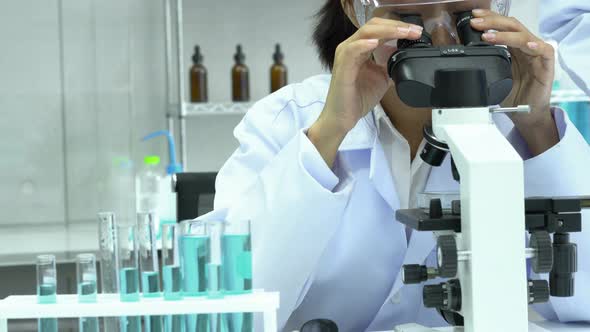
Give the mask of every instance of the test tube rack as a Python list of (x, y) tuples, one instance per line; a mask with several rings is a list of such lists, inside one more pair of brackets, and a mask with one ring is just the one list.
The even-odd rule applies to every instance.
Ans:
[(239, 313), (263, 313), (264, 331), (277, 331), (276, 311), (279, 307), (279, 293), (254, 290), (251, 294), (227, 295), (222, 298), (190, 297), (175, 301), (167, 301), (162, 298), (143, 298), (138, 302), (120, 302), (118, 294), (98, 294), (96, 303), (78, 303), (77, 294), (57, 295), (57, 304), (37, 304), (37, 295), (9, 296), (0, 302), (0, 332), (8, 332), (7, 321), (11, 319), (64, 318), (91, 317), (104, 317), (166, 315)]

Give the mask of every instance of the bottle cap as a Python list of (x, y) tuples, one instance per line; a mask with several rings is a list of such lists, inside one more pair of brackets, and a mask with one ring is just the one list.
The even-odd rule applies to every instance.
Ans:
[(277, 43), (275, 46), (275, 52), (273, 56), (274, 61), (278, 63), (279, 62), (283, 61), (284, 57), (283, 53), (281, 52), (281, 48), (280, 44)]
[(194, 54), (192, 58), (193, 63), (196, 64), (201, 64), (203, 61), (203, 57), (200, 51), (200, 48), (197, 44), (194, 48)]
[(149, 156), (145, 156), (144, 159), (144, 163), (147, 165), (158, 165), (160, 162), (160, 157), (155, 155), (151, 155)]
[(245, 56), (243, 52), (242, 51), (242, 47), (239, 43), (236, 48), (236, 54), (234, 55), (234, 59), (237, 64), (243, 64), (245, 60)]

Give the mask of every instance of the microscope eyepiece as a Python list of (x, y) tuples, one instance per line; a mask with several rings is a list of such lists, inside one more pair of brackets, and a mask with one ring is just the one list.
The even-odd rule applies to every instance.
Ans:
[(482, 41), (482, 32), (474, 29), (471, 25), (471, 21), (474, 17), (471, 11), (466, 11), (464, 12), (460, 12), (456, 14), (457, 30), (460, 39), (463, 45), (468, 46), (472, 46), (489, 45)]
[[(398, 40), (398, 49), (413, 48), (423, 48), (432, 47), (432, 39), (430, 35), (424, 30), (421, 37), (417, 40), (413, 40), (403, 39)], [(401, 16), (401, 21), (406, 23), (424, 27), (423, 18), (418, 14), (405, 14)]]

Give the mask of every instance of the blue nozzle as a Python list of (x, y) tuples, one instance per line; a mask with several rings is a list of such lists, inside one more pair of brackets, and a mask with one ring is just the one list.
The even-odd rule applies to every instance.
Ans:
[(168, 131), (158, 131), (150, 134), (142, 138), (142, 141), (146, 141), (159, 136), (166, 136), (168, 141), (169, 155), (169, 164), (166, 169), (168, 175), (173, 174), (180, 173), (183, 171), (182, 166), (176, 160), (176, 154), (174, 138), (172, 136)]

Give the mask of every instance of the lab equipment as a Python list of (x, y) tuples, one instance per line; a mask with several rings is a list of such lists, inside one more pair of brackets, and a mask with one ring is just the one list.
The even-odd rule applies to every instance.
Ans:
[(164, 136), (167, 140), (168, 146), (169, 162), (166, 168), (166, 174), (161, 180), (159, 198), (159, 202), (157, 206), (157, 212), (160, 222), (160, 226), (156, 231), (158, 240), (161, 236), (161, 225), (171, 223), (175, 224), (177, 220), (177, 209), (176, 196), (173, 189), (173, 179), (174, 175), (183, 172), (182, 165), (177, 162), (176, 157), (176, 150), (174, 138), (168, 131), (156, 131), (142, 138), (142, 141), (146, 141), (158, 137)]
[(137, 183), (136, 187), (137, 193), (137, 212), (151, 212), (158, 211), (158, 207), (160, 196), (160, 190), (162, 175), (159, 168), (160, 160), (159, 156), (152, 155), (144, 157), (144, 163), (143, 167), (137, 175)]
[[(102, 212), (98, 214), (99, 249), (101, 280), (101, 285), (102, 293), (117, 294), (119, 291), (119, 276), (118, 243), (116, 219), (115, 214), (111, 212)], [(119, 324), (118, 318), (106, 317), (103, 320), (106, 331), (117, 331)]]
[[(162, 267), (164, 295), (164, 299), (171, 301), (180, 300), (183, 298), (182, 287), (182, 278), (179, 253), (180, 230), (177, 224), (166, 224), (162, 226)], [(184, 332), (184, 327), (185, 321), (181, 315), (169, 315), (165, 317), (165, 331), (170, 332)]]
[[(156, 229), (159, 228), (157, 217), (154, 213), (145, 213), (141, 212), (137, 214), (137, 234), (139, 250), (139, 260), (141, 272), (141, 284), (143, 297), (161, 297), (160, 284), (158, 254), (156, 244)], [(145, 316), (145, 331), (163, 331), (163, 317), (159, 316)]]
[[(434, 231), (437, 237), (437, 268), (407, 263), (402, 268), (402, 279), (405, 284), (418, 284), (437, 277), (451, 279), (439, 284), (425, 285), (423, 289), (423, 306), (437, 309), (450, 325), (465, 326), (465, 332), (506, 330), (525, 331), (528, 327), (527, 304), (547, 302), (550, 296), (573, 296), (573, 274), (576, 270), (576, 246), (570, 242), (568, 233), (581, 231), (580, 199), (524, 199), (524, 172), (522, 159), (494, 124), (491, 117), (493, 112), (529, 112), (528, 106), (501, 110), (487, 105), (494, 105), (505, 99), (512, 90), (511, 57), (507, 50), (480, 42), (480, 33), (471, 28), (468, 23), (472, 16), (469, 11), (457, 13), (457, 31), (464, 46), (433, 48), (426, 35), (415, 44), (402, 40), (398, 42), (399, 50), (392, 55), (388, 65), (390, 77), (395, 81), (400, 99), (410, 106), (432, 108), (432, 126), (423, 130), (427, 145), (421, 155), (422, 160), (433, 166), (441, 166), (448, 152), (452, 153), (452, 177), (460, 183), (461, 199), (451, 203), (451, 210), (443, 210), (441, 198), (431, 199), (428, 209), (397, 210), (396, 217), (402, 224), (419, 231)], [(526, 258), (532, 258), (533, 271), (537, 273), (550, 273), (550, 285), (544, 280), (527, 280)], [(403, 21), (422, 24), (419, 15), (402, 16)], [(531, 235), (531, 248), (526, 250), (523, 235), (526, 229)], [(503, 241), (500, 246), (489, 240), (495, 238)], [(553, 245), (549, 233), (556, 232)], [(424, 327), (422, 331), (435, 331)]]
[[(243, 221), (225, 221), (222, 239), (223, 254), (222, 259), (223, 274), (222, 287), (223, 291), (228, 295), (242, 294), (252, 292), (252, 263), (251, 240), (251, 223), (248, 219)], [(253, 330), (253, 317), (252, 313), (236, 313), (223, 315), (225, 323), (230, 331), (240, 331), (244, 332)]]
[(232, 100), (235, 102), (246, 102), (250, 100), (249, 74), (249, 70), (245, 63), (245, 56), (242, 50), (242, 45), (237, 45), (236, 49), (236, 53), (234, 56), (235, 64), (232, 69)]
[(450, 35), (457, 40), (458, 36), (456, 28), (457, 23), (455, 13), (470, 11), (474, 9), (490, 9), (502, 15), (507, 15), (510, 9), (511, 0), (400, 0), (354, 0), (355, 14), (360, 25), (363, 25), (372, 18), (376, 17), (399, 20), (402, 15), (415, 14), (420, 14), (424, 20), (424, 32), (429, 35), (438, 29), (443, 29), (448, 31)]
[[(79, 254), (76, 258), (77, 286), (78, 302), (83, 303), (93, 303), (97, 302), (97, 285), (96, 262), (95, 254)], [(99, 324), (98, 317), (79, 317), (79, 332), (99, 332)]]
[[(138, 251), (137, 226), (133, 225), (117, 225), (118, 239), (119, 278), (120, 290), (120, 300), (124, 302), (137, 302), (140, 298), (139, 294), (140, 284), (139, 280)], [(120, 318), (120, 329), (124, 332), (132, 332), (141, 331), (141, 318), (137, 316), (127, 317), (124, 316)]]
[[(201, 222), (194, 222), (187, 220), (180, 223), (181, 231), (180, 245), (181, 253), (181, 265), (183, 281), (183, 294), (187, 297), (200, 297), (207, 296), (209, 271), (208, 270), (210, 259), (210, 243), (208, 234), (206, 224)], [(199, 315), (186, 315), (186, 329), (189, 331), (206, 331), (209, 327), (209, 319), (208, 315), (201, 314)]]
[[(223, 298), (224, 287), (223, 280), (224, 274), (222, 262), (223, 262), (223, 245), (222, 240), (225, 223), (222, 221), (207, 221), (205, 224), (206, 233), (209, 239), (209, 251), (210, 259), (207, 265), (208, 291), (208, 298)], [(222, 332), (229, 331), (228, 320), (224, 314), (210, 314), (210, 330), (213, 332)]]
[(194, 53), (192, 57), (193, 64), (190, 70), (189, 74), (190, 78), (190, 82), (191, 102), (195, 103), (206, 102), (208, 101), (207, 76), (207, 70), (203, 64), (203, 56), (201, 53), (200, 48), (197, 44), (194, 48)]
[(101, 272), (101, 283), (102, 293), (109, 293), (113, 294), (118, 293), (119, 289), (118, 266), (118, 250), (117, 227), (114, 213), (110, 212), (102, 212), (98, 214), (99, 230), (99, 245)]
[(287, 67), (283, 64), (284, 56), (281, 50), (280, 44), (275, 44), (275, 52), (273, 55), (274, 64), (272, 66), (270, 71), (271, 85), (270, 91), (272, 93), (287, 85)]
[[(52, 304), (57, 302), (57, 277), (55, 255), (41, 255), (37, 257), (36, 267), (37, 277), (37, 301), (41, 304)], [(42, 318), (38, 320), (38, 332), (58, 332), (58, 320), (55, 318)]]

